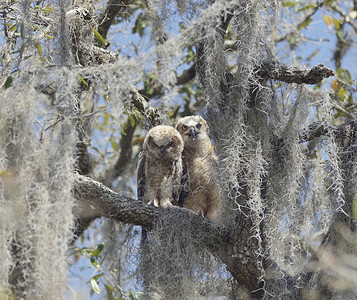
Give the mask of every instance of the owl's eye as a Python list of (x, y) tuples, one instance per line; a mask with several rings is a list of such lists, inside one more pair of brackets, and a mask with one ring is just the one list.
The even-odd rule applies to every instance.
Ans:
[(153, 145), (151, 146), (158, 147), (159, 147), (154, 141), (152, 137), (150, 137), (150, 141), (149, 142)]
[(201, 122), (200, 124), (199, 122), (196, 126), (197, 129), (200, 129), (202, 126)]
[(170, 141), (167, 145), (169, 147), (173, 145), (174, 143), (174, 141)]
[(186, 131), (188, 128), (186, 125), (182, 125), (182, 130)]

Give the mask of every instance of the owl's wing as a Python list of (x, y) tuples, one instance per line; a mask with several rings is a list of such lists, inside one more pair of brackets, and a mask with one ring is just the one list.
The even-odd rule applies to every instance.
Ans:
[(144, 201), (145, 183), (146, 176), (145, 172), (145, 168), (146, 156), (144, 152), (141, 152), (139, 155), (139, 159), (137, 173), (137, 194), (138, 200)]
[(183, 163), (182, 167), (182, 171), (181, 182), (178, 199), (178, 205), (179, 207), (183, 207), (185, 200), (186, 196), (187, 197), (189, 189), (189, 183), (188, 176), (187, 167), (186, 163)]

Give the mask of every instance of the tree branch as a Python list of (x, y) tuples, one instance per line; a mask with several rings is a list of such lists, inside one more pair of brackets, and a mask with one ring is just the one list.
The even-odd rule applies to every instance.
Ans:
[(109, 0), (107, 5), (98, 18), (97, 23), (98, 21), (98, 31), (105, 40), (110, 27), (114, 22), (115, 24), (115, 20), (119, 14), (125, 12), (128, 8), (134, 1), (130, 0)]
[[(183, 73), (179, 76), (178, 76), (176, 81), (176, 85), (182, 85), (187, 83), (193, 79), (196, 75), (196, 65), (195, 63), (188, 69), (183, 71)], [(153, 83), (154, 87), (152, 92), (150, 93), (147, 92), (143, 89), (139, 91), (140, 94), (145, 97), (149, 99), (159, 95), (162, 93), (162, 85), (160, 85), (156, 82)]]
[(344, 138), (348, 136), (350, 136), (351, 133), (355, 131), (357, 126), (355, 121), (350, 121), (344, 124), (343, 124), (336, 126), (330, 126), (323, 122), (319, 121), (320, 122), (315, 122), (310, 125), (302, 131), (299, 137), (300, 142), (307, 142), (312, 140), (315, 138), (322, 136), (329, 135), (333, 135), (337, 138)]
[(263, 63), (257, 73), (258, 77), (262, 78), (264, 80), (275, 80), (282, 81), (287, 83), (308, 84), (315, 84), (319, 83), (324, 79), (334, 75), (333, 71), (322, 64), (319, 64), (310, 69), (300, 68), (296, 67), (288, 66), (276, 61), (270, 61), (268, 62), (263, 62)]
[(151, 126), (156, 126), (164, 123), (164, 118), (161, 114), (157, 108), (151, 107), (148, 103), (140, 93), (133, 89), (131, 92), (133, 105), (138, 109), (138, 111), (144, 115)]
[(103, 216), (116, 221), (134, 225), (138, 225), (150, 230), (152, 229), (163, 213), (175, 215), (179, 214), (183, 224), (188, 224), (194, 236), (198, 238), (202, 241), (202, 236), (206, 235), (205, 244), (207, 248), (213, 250), (226, 241), (227, 241), (230, 231), (223, 227), (213, 223), (187, 209), (181, 208), (175, 206), (168, 208), (164, 208), (152, 206), (135, 199), (120, 195), (111, 190), (102, 184), (88, 177), (76, 174), (73, 186), (73, 195), (78, 201), (75, 213), (79, 219), (86, 218)]
[[(182, 233), (189, 234), (192, 238), (192, 243), (199, 249), (203, 247), (227, 266), (227, 270), (232, 274), (233, 278), (253, 294), (261, 287), (258, 284), (258, 278), (261, 274), (256, 272), (256, 265), (250, 263), (256, 260), (255, 253), (248, 251), (256, 241), (243, 233), (248, 230), (239, 228), (231, 229), (214, 223), (198, 215), (187, 209), (174, 206), (167, 208), (155, 207), (134, 199), (129, 198), (118, 194), (91, 178), (76, 174), (73, 186), (73, 194), (77, 201), (75, 212), (76, 216), (80, 219), (86, 219), (104, 216), (116, 221), (134, 225), (138, 225), (150, 230), (155, 227), (156, 224), (160, 224), (160, 220), (180, 220), (179, 228)], [(179, 225), (175, 223), (170, 225), (176, 227)]]

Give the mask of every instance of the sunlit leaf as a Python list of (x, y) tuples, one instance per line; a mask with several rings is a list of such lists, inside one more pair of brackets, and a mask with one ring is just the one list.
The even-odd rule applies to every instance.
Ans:
[(116, 292), (113, 287), (105, 284), (104, 286), (106, 290), (107, 298), (109, 300), (115, 300), (113, 293), (114, 292)]
[(123, 136), (127, 136), (126, 135), (125, 129), (127, 128), (127, 123), (123, 123), (121, 126), (121, 133)]
[(101, 267), (99, 262), (93, 257), (91, 257), (90, 262), (91, 260), (91, 264), (95, 267), (99, 269)]
[(340, 21), (336, 19), (333, 20), (334, 24), (336, 30), (339, 30), (341, 25), (341, 21)]
[(329, 28), (329, 29), (333, 29), (332, 28), (334, 24), (334, 19), (332, 17), (325, 15), (324, 14), (323, 19)]
[(291, 45), (295, 45), (296, 43), (296, 36), (294, 35), (292, 35), (289, 40), (289, 44)]
[(105, 40), (97, 30), (93, 28), (94, 35), (97, 42), (99, 46), (105, 48), (107, 44)]
[(132, 292), (131, 288), (129, 292), (130, 295), (130, 299), (133, 300), (138, 300), (137, 296), (133, 290)]
[(100, 253), (101, 253), (104, 248), (104, 243), (99, 243), (96, 249), (97, 250), (92, 251), (92, 256), (97, 257), (98, 257)]
[(41, 26), (37, 25), (37, 26), (44, 34), (47, 38), (52, 40), (54, 38), (52, 37), (45, 32)]
[(112, 147), (114, 151), (117, 151), (117, 146), (113, 138), (111, 138), (110, 141)]
[(297, 29), (300, 30), (306, 27), (311, 23), (312, 19), (309, 19), (307, 20), (301, 24), (299, 25)]
[(304, 11), (310, 9), (317, 7), (316, 6), (316, 4), (310, 4), (308, 5), (303, 7), (298, 10), (298, 12)]
[(83, 79), (81, 75), (77, 75), (77, 77), (81, 83), (82, 83), (87, 86), (88, 86), (88, 83)]
[(104, 273), (101, 273), (97, 275), (92, 278), (96, 281), (101, 277), (104, 276)]
[(284, 1), (282, 4), (283, 7), (293, 7), (295, 4), (295, 2), (291, 1)]
[(347, 92), (349, 91), (343, 88), (341, 88), (338, 92), (339, 100), (343, 102), (345, 101), (349, 92)]
[(37, 43), (34, 44), (34, 45), (39, 52), (39, 53), (41, 56), (43, 52), (42, 51), (42, 47)]
[(110, 124), (109, 123), (109, 117), (110, 117), (109, 113), (105, 112), (104, 115), (104, 125)]
[(99, 295), (100, 293), (100, 289), (95, 279), (93, 277), (90, 281), (90, 283), (92, 288), (92, 292), (93, 291), (97, 294)]
[(134, 117), (131, 115), (129, 115), (129, 121), (131, 126), (134, 127), (136, 122), (135, 121)]
[(348, 83), (353, 80), (352, 79), (350, 72), (347, 69), (339, 68), (337, 71), (338, 78), (342, 81), (347, 84)]
[(49, 14), (52, 13), (53, 9), (52, 8), (47, 6), (47, 7), (44, 8), (44, 11)]

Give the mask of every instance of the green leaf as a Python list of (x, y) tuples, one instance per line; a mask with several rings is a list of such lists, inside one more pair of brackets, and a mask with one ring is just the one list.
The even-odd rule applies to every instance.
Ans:
[(295, 4), (295, 2), (291, 1), (286, 1), (282, 3), (282, 6), (285, 7), (293, 7)]
[(100, 289), (95, 279), (93, 277), (90, 281), (90, 283), (92, 288), (92, 292), (93, 291), (97, 294), (99, 295), (100, 293)]
[(123, 123), (121, 127), (121, 134), (124, 136), (126, 136), (126, 134), (125, 130), (127, 126), (127, 123)]
[(37, 49), (38, 50), (40, 55), (42, 55), (43, 51), (42, 52), (42, 47), (37, 43), (34, 44), (34, 45)]
[(104, 248), (104, 243), (100, 243), (99, 245), (98, 243), (96, 250), (93, 252), (97, 255), (94, 256), (97, 256), (101, 253)]
[(111, 138), (110, 141), (112, 147), (114, 151), (117, 151), (117, 146), (113, 138)]
[(135, 121), (134, 117), (131, 115), (129, 115), (129, 121), (131, 126), (134, 127), (136, 122)]
[(101, 273), (97, 275), (92, 278), (95, 279), (96, 283), (100, 277), (104, 276), (104, 273)]
[(327, 25), (329, 29), (333, 29), (332, 28), (334, 24), (333, 18), (329, 16), (325, 15), (324, 14), (323, 19)]
[(82, 75), (77, 75), (77, 77), (79, 80), (81, 82), (88, 87), (88, 83), (80, 76)]
[(294, 45), (296, 44), (296, 36), (294, 35), (292, 35), (289, 40), (289, 44), (293, 46)]
[(297, 29), (300, 30), (303, 28), (307, 27), (310, 23), (311, 23), (312, 19), (309, 19), (307, 20), (301, 24), (299, 25)]
[(108, 45), (107, 44), (105, 40), (96, 29), (93, 28), (94, 35), (97, 42), (100, 47), (104, 48)]
[(114, 292), (116, 292), (113, 287), (108, 285), (104, 284), (106, 290), (107, 298), (109, 300), (115, 300), (113, 293)]
[(20, 34), (22, 39), (25, 39), (25, 31), (24, 22), (21, 22), (20, 27)]
[(7, 80), (6, 80), (4, 85), (5, 89), (6, 89), (12, 86), (12, 84), (14, 79), (11, 75), (9, 76), (8, 76)]
[(135, 292), (130, 289), (129, 291), (130, 299), (133, 300), (138, 300), (137, 296), (136, 296)]
[(91, 264), (95, 267), (99, 269), (100, 267), (100, 263), (93, 257), (91, 257), (90, 262), (91, 260)]
[(338, 92), (339, 100), (343, 102), (345, 101), (349, 92), (348, 91), (348, 90), (341, 88)]
[(336, 33), (338, 37), (341, 41), (345, 42), (343, 35), (343, 31), (341, 30), (337, 30)]
[(333, 20), (334, 24), (336, 30), (339, 30), (341, 25), (341, 21), (340, 21), (336, 19)]
[(110, 117), (109, 113), (105, 112), (104, 113), (104, 121), (103, 125), (108, 125), (109, 123), (109, 117)]
[(45, 32), (42, 28), (41, 26), (37, 25), (37, 26), (44, 34), (47, 38), (52, 40), (54, 38), (52, 37)]
[(47, 7), (44, 8), (44, 11), (48, 14), (52, 13), (53, 11), (53, 9), (52, 8), (47, 6)]
[(298, 10), (297, 12), (301, 12), (309, 9), (317, 7), (316, 6), (316, 4), (310, 4), (308, 5), (303, 7)]
[(141, 12), (135, 22), (135, 24), (132, 30), (132, 33), (138, 33), (140, 37), (142, 37), (144, 33), (144, 31), (148, 24), (148, 21), (142, 13)]
[(337, 74), (340, 80), (344, 81), (345, 84), (346, 82), (346, 84), (352, 81), (352, 77), (350, 73), (347, 69), (340, 68), (337, 70)]

